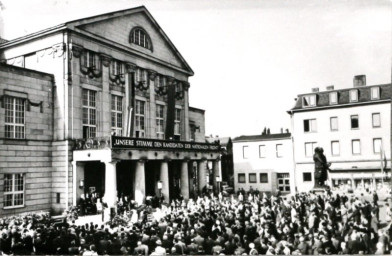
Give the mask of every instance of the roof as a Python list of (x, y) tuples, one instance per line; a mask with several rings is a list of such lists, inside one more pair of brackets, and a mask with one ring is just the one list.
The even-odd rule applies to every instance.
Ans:
[(219, 141), (221, 146), (225, 146), (230, 142), (231, 138), (229, 137), (206, 137), (206, 141), (209, 143), (213, 143), (218, 140)]
[[(190, 75), (194, 75), (194, 72), (174, 45), (166, 34), (162, 29), (157, 22), (146, 8), (144, 5), (137, 7), (121, 10), (116, 11), (79, 19), (70, 21), (33, 33), (27, 35), (22, 37), (7, 41), (1, 44), (0, 48), (4, 48), (13, 45), (25, 42), (36, 38), (45, 35), (57, 32), (63, 30), (70, 30), (84, 33), (77, 28), (80, 26), (103, 21), (104, 20), (111, 19), (122, 16), (130, 14), (139, 12), (143, 12), (150, 20), (154, 24), (161, 35), (165, 40), (168, 45), (172, 48), (176, 55), (182, 62), (185, 67), (185, 71)], [(88, 34), (85, 35), (88, 36)]]
[(188, 110), (189, 108), (189, 111), (196, 112), (205, 113), (205, 110), (203, 109), (193, 107), (189, 106)]
[(39, 71), (25, 68), (7, 64), (5, 63), (0, 62), (0, 71), (10, 72), (20, 74), (18, 75), (28, 76), (40, 79), (45, 79), (54, 82), (54, 75), (49, 73)]
[[(340, 107), (350, 105), (355, 105), (367, 103), (374, 103), (382, 101), (391, 100), (392, 92), (391, 84), (380, 84), (382, 85), (377, 85), (354, 87), (344, 89), (319, 92), (303, 94), (298, 95), (298, 97), (294, 107), (290, 111), (309, 110), (328, 107), (332, 108), (335, 107)], [(314, 95), (316, 94), (316, 106), (310, 107), (303, 107), (302, 103), (305, 96)], [(377, 100), (371, 100), (371, 87), (380, 87), (380, 98)], [(350, 102), (349, 97), (349, 91), (357, 88), (358, 92), (358, 102)], [(338, 104), (330, 105), (329, 100), (329, 94), (332, 92), (337, 92), (338, 96)]]
[(2, 44), (8, 42), (7, 40), (0, 37), (0, 44)]
[(233, 139), (232, 141), (234, 142), (253, 141), (259, 141), (274, 140), (287, 139), (291, 138), (291, 133), (278, 133), (276, 134), (272, 134), (254, 135), (242, 135)]

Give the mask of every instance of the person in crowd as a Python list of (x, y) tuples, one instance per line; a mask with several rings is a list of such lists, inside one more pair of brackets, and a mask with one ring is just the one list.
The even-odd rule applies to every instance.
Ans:
[[(385, 225), (386, 218), (378, 219), (379, 205), (374, 202), (369, 202), (359, 196), (348, 198), (344, 193), (340, 196), (327, 191), (323, 194), (299, 193), (293, 196), (268, 196), (260, 191), (256, 196), (254, 191), (247, 193), (241, 191), (238, 198), (221, 198), (208, 194), (186, 201), (177, 199), (168, 207), (162, 204), (159, 217), (153, 217), (152, 206), (138, 206), (125, 198), (117, 201), (124, 211), (120, 216), (128, 216), (129, 222), (119, 222), (111, 221), (101, 225), (90, 223), (76, 226), (75, 222), (54, 224), (47, 220), (39, 219), (33, 216), (20, 218), (14, 217), (0, 219), (0, 253), (6, 255), (26, 255), (30, 254), (43, 255), (52, 254), (73, 255), (199, 255), (276, 255), (385, 254), (390, 253), (391, 220), (387, 221), (386, 227), (381, 228), (381, 224)], [(99, 195), (93, 196), (99, 203)], [(391, 213), (388, 205), (387, 215)], [(84, 203), (92, 198), (88, 196)]]

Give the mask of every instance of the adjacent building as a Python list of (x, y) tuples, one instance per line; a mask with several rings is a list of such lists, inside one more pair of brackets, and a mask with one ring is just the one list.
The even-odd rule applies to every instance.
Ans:
[(297, 191), (307, 191), (314, 187), (314, 167), (313, 156), (315, 147), (322, 147), (328, 161), (332, 163), (329, 175), (329, 184), (336, 189), (380, 189), (384, 183), (390, 179), (390, 153), (391, 96), (391, 84), (384, 84), (367, 86), (365, 75), (354, 76), (354, 83), (352, 88), (335, 90), (333, 86), (328, 86), (326, 91), (320, 91), (316, 87), (311, 93), (298, 95), (295, 106), (288, 112), (291, 117)]
[[(0, 123), (1, 151), (2, 157), (0, 175), (0, 215), (13, 214), (18, 207), (18, 212), (48, 209), (59, 212), (70, 205), (75, 204), (83, 193), (96, 193), (103, 196), (110, 207), (114, 206), (118, 196), (129, 196), (141, 204), (147, 195), (163, 195), (166, 201), (181, 195), (186, 198), (201, 191), (207, 184), (207, 169), (210, 164), (216, 173), (220, 164), (220, 150), (218, 144), (205, 143), (204, 124), (204, 110), (189, 107), (189, 78), (194, 72), (146, 8), (144, 6), (67, 22), (20, 38), (3, 42), (0, 46), (1, 60), (9, 65), (2, 65), (0, 85), (2, 101), (1, 111), (6, 112)], [(26, 158), (39, 163), (25, 162)], [(35, 196), (30, 192), (37, 187)], [(10, 196), (9, 189), (16, 192)]]
[(290, 193), (295, 191), (294, 180), (293, 149), (291, 133), (283, 133), (276, 134), (268, 134), (241, 136), (233, 139), (234, 182), (235, 192), (241, 188), (248, 192), (252, 188), (253, 190), (257, 189), (263, 192), (271, 192), (275, 193), (279, 190), (283, 193)]

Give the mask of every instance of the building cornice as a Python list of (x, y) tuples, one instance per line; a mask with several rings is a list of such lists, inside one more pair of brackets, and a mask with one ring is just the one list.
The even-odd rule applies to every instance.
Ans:
[(289, 114), (293, 114), (295, 112), (306, 112), (311, 111), (324, 110), (342, 108), (347, 108), (361, 106), (378, 104), (391, 103), (391, 99), (387, 99), (383, 100), (377, 100), (365, 102), (358, 102), (345, 104), (325, 106), (317, 107), (313, 107), (297, 109), (292, 109), (286, 112)]
[(286, 140), (291, 140), (291, 135), (290, 137), (276, 138), (257, 139), (245, 139), (237, 140), (233, 139), (232, 141), (233, 145), (235, 143), (252, 142), (258, 142), (269, 141)]

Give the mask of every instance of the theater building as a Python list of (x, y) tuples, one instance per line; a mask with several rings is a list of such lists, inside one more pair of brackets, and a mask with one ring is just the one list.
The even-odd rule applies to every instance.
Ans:
[(293, 165), (293, 150), (291, 138), (291, 134), (287, 132), (285, 133), (254, 135), (245, 135), (233, 138), (234, 184), (234, 188), (236, 192), (241, 188), (248, 192), (251, 187), (254, 191), (256, 188), (260, 191), (270, 193), (275, 193), (279, 190), (282, 194), (295, 193)]
[(332, 163), (328, 181), (333, 189), (348, 190), (365, 190), (380, 189), (387, 186), (390, 179), (390, 156), (391, 90), (391, 84), (384, 84), (367, 86), (365, 75), (354, 76), (354, 85), (350, 88), (335, 90), (333, 86), (328, 86), (326, 91), (320, 91), (315, 87), (311, 93), (298, 95), (295, 106), (288, 112), (291, 116), (294, 148), (294, 156), (297, 188), (300, 192), (312, 189), (314, 185), (314, 165), (313, 156), (315, 147), (322, 147), (327, 158), (327, 161)]
[[(114, 206), (119, 195), (129, 196), (139, 203), (143, 202), (148, 195), (162, 194), (166, 202), (181, 195), (185, 198), (202, 190), (206, 185), (209, 165), (218, 171), (220, 151), (218, 144), (205, 143), (204, 124), (204, 110), (189, 107), (189, 77), (194, 74), (191, 68), (146, 8), (144, 6), (72, 21), (12, 40), (0, 44), (3, 61), (11, 65), (53, 74), (53, 116), (50, 163), (51, 167), (46, 170), (50, 174), (47, 183), (50, 188), (48, 204), (53, 211), (58, 212), (70, 205), (76, 204), (83, 193), (91, 192), (103, 195), (109, 206)], [(25, 173), (30, 172), (27, 166), (19, 171)], [(26, 129), (26, 137), (22, 139), (29, 141), (30, 137)], [(13, 138), (12, 143), (19, 143), (19, 138)], [(25, 176), (25, 182), (29, 183), (29, 176)], [(26, 212), (32, 210), (25, 207)]]

